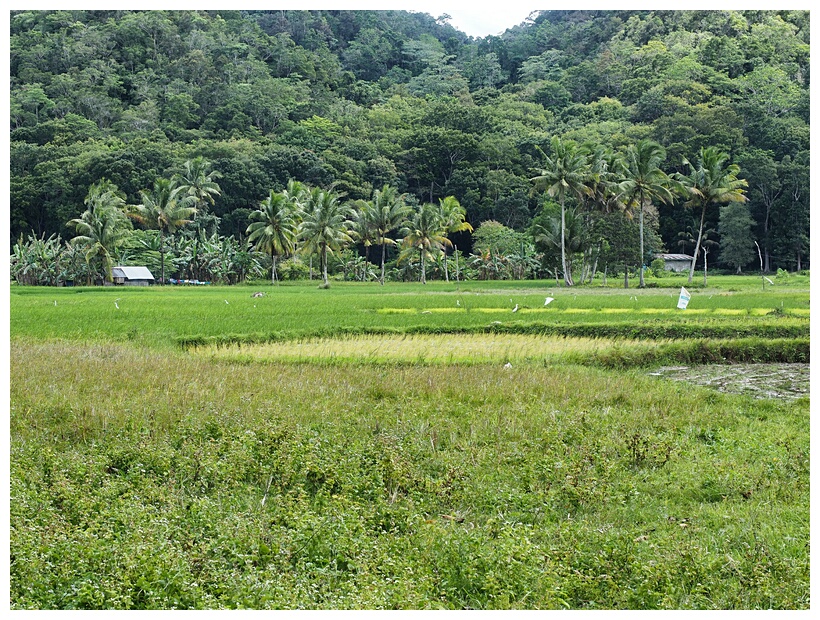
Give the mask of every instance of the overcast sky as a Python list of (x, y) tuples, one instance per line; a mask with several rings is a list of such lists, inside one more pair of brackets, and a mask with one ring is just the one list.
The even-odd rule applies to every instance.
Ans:
[(526, 20), (530, 13), (541, 8), (548, 8), (548, 3), (529, 0), (476, 1), (470, 2), (451, 0), (415, 0), (409, 3), (398, 3), (412, 11), (428, 13), (434, 17), (438, 17), (444, 14), (452, 16), (449, 22), (452, 26), (473, 37), (484, 37), (490, 35), (497, 35), (512, 27), (521, 23)]

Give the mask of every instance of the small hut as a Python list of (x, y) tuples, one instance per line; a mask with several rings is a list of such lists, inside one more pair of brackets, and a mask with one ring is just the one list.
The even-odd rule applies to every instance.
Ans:
[(660, 254), (655, 254), (655, 258), (659, 258), (664, 260), (664, 269), (668, 271), (679, 272), (687, 271), (691, 265), (693, 257), (685, 254), (672, 254), (662, 253)]
[(155, 279), (148, 268), (144, 266), (117, 266), (112, 268), (113, 283), (116, 285), (135, 286), (147, 286), (155, 283)]

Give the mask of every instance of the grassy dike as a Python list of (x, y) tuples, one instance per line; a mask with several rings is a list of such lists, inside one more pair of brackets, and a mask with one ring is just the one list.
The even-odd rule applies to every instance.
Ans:
[[(650, 377), (632, 361), (584, 365), (568, 359), (504, 365), (498, 358), (481, 363), (340, 363), (230, 360), (196, 353), (173, 344), (173, 338), (198, 332), (156, 327), (170, 343), (109, 335), (112, 329), (100, 316), (95, 338), (47, 323), (24, 335), (25, 313), (12, 296), (10, 568), (11, 608), (684, 608), (809, 608), (809, 400), (758, 400)], [(804, 320), (787, 316), (746, 316), (749, 325)], [(645, 341), (599, 350), (634, 351), (652, 344)], [(237, 288), (226, 307), (251, 293)], [(687, 338), (658, 346), (691, 346)], [(414, 304), (431, 303), (428, 296), (415, 296)], [(626, 304), (620, 295), (603, 307)], [(149, 317), (136, 326), (148, 333)], [(155, 314), (168, 310), (154, 302)]]

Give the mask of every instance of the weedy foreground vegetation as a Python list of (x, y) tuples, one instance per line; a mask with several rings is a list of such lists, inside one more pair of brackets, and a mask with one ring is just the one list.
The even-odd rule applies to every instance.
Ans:
[(760, 279), (714, 278), (717, 287), (695, 290), (688, 310), (676, 311), (677, 289), (562, 289), (540, 282), (366, 286), (164, 289), (160, 290), (11, 288), (10, 590), (12, 608), (562, 608), (801, 609), (809, 607), (809, 399), (757, 399), (649, 376), (648, 368), (668, 363), (809, 362), (808, 285), (760, 289)]

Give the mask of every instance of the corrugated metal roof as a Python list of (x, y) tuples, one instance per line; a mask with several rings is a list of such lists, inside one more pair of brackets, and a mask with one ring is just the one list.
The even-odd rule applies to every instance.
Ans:
[(130, 280), (154, 280), (153, 276), (148, 268), (144, 266), (117, 266), (112, 268), (112, 275), (115, 277), (121, 277)]
[(664, 260), (670, 260), (691, 261), (693, 257), (689, 255), (683, 254), (665, 254), (656, 254), (655, 256)]

